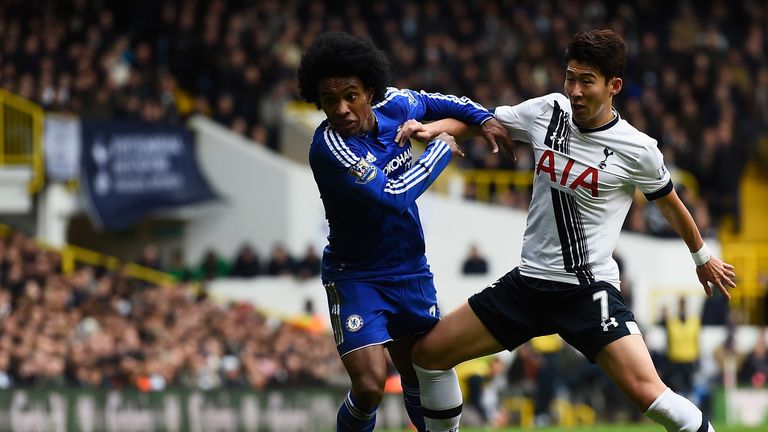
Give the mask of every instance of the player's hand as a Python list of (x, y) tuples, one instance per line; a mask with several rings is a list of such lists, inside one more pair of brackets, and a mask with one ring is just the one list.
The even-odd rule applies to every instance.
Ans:
[(497, 153), (500, 145), (503, 154), (509, 159), (513, 161), (517, 161), (514, 149), (514, 145), (507, 129), (495, 118), (491, 118), (482, 124), (479, 131), (489, 144), (492, 153)]
[(450, 146), (452, 157), (462, 157), (460, 158), (466, 157), (462, 151), (459, 147), (454, 137), (448, 133), (442, 132), (435, 139), (441, 140), (445, 142)]
[(428, 130), (423, 124), (416, 120), (412, 119), (408, 120), (398, 127), (398, 131), (394, 141), (402, 148), (407, 143), (410, 138), (413, 138), (423, 142), (428, 142), (432, 138)]
[(716, 286), (725, 297), (730, 300), (731, 296), (728, 291), (728, 287), (735, 289), (736, 285), (734, 281), (735, 277), (734, 267), (727, 263), (712, 255), (709, 261), (704, 264), (697, 266), (696, 270), (699, 281), (703, 286), (708, 297), (713, 296), (713, 291), (710, 284)]

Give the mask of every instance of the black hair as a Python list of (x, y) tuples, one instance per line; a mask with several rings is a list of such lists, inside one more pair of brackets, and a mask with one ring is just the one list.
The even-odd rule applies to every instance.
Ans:
[(606, 82), (610, 79), (615, 77), (622, 78), (626, 62), (627, 46), (623, 39), (615, 31), (607, 30), (594, 30), (577, 33), (570, 42), (565, 52), (565, 63), (574, 60), (595, 67), (604, 75)]
[(329, 32), (319, 36), (304, 53), (297, 71), (298, 84), (301, 97), (308, 102), (313, 103), (320, 109), (318, 90), (320, 81), (329, 77), (356, 77), (361, 80), (365, 88), (373, 88), (372, 104), (383, 100), (389, 80), (389, 62), (383, 53), (369, 40), (338, 32)]

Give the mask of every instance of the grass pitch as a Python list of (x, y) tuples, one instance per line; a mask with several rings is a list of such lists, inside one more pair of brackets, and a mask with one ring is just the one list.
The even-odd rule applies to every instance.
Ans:
[[(585, 427), (574, 427), (570, 428), (564, 427), (519, 428), (468, 428), (462, 427), (460, 432), (483, 432), (487, 431), (498, 432), (666, 432), (662, 426), (653, 424), (617, 424), (613, 425), (600, 425)], [(767, 425), (754, 427), (715, 425), (716, 432), (756, 432), (760, 431), (764, 432), (768, 429)], [(410, 431), (404, 430), (398, 432), (408, 432)]]

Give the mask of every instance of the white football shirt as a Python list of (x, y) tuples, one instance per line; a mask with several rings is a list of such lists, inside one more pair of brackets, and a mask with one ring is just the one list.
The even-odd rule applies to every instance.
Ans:
[(605, 280), (619, 289), (619, 267), (611, 257), (637, 187), (650, 201), (671, 193), (673, 186), (656, 141), (633, 127), (616, 113), (614, 119), (605, 125), (594, 129), (580, 128), (573, 123), (570, 102), (565, 95), (554, 93), (542, 97), (530, 99), (518, 105), (498, 107), (495, 112), (497, 119), (508, 128), (513, 139), (532, 143), (536, 162), (532, 195), (523, 243), (520, 271), (525, 276), (583, 285)]

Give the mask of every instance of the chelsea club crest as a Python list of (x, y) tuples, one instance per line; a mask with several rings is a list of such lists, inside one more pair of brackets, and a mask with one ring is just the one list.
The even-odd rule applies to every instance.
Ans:
[(348, 331), (354, 332), (358, 331), (364, 325), (363, 320), (361, 316), (354, 314), (347, 317), (346, 322), (346, 327)]

